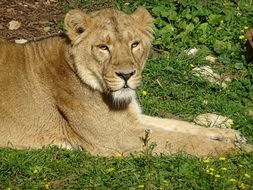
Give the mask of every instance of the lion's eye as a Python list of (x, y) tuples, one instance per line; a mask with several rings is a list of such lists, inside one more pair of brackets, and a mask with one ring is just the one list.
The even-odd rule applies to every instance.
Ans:
[(101, 45), (96, 46), (102, 50), (107, 51), (109, 51), (109, 47), (103, 44), (99, 44)]
[(134, 48), (138, 46), (140, 42), (141, 41), (136, 41), (131, 44), (131, 48)]

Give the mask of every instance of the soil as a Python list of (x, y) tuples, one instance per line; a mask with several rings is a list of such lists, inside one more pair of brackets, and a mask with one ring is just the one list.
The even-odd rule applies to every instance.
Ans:
[[(62, 2), (41, 0), (34, 1), (28, 0), (12, 0), (14, 1), (6, 0), (0, 0), (0, 7), (0, 37), (5, 38), (9, 40), (22, 39), (33, 40), (38, 37), (44, 36), (55, 33), (58, 33), (60, 29), (56, 27), (58, 22), (59, 22), (63, 19), (64, 11), (64, 5)], [(9, 30), (9, 22), (13, 20), (17, 21), (21, 23), (21, 25), (18, 29), (14, 30)]]
[[(102, 2), (92, 1), (88, 4), (77, 4), (75, 0), (0, 0), (0, 38), (4, 38), (13, 41), (19, 39), (25, 39), (29, 41), (38, 39), (49, 36), (56, 35), (62, 32), (62, 24), (64, 17), (65, 13), (70, 9), (77, 8), (82, 9), (87, 11), (91, 11), (99, 9), (106, 7), (111, 7), (115, 0), (110, 0)], [(9, 30), (9, 21), (17, 21), (22, 24), (18, 29), (14, 30)]]

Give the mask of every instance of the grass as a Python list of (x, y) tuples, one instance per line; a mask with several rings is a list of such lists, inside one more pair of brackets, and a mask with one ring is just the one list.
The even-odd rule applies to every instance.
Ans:
[[(166, 116), (170, 113), (191, 122), (197, 114), (208, 112), (215, 113), (234, 119), (234, 128), (240, 130), (247, 139), (249, 143), (253, 143), (253, 119), (249, 112), (253, 110), (253, 64), (247, 63), (245, 59), (245, 34), (246, 28), (253, 25), (253, 0), (228, 1), (224, 0), (204, 1), (200, 4), (197, 0), (152, 0), (147, 1), (138, 0), (128, 4), (116, 1), (114, 6), (129, 13), (140, 5), (144, 5), (154, 17), (156, 27), (153, 56), (149, 59), (143, 74), (143, 84), (138, 93), (144, 112), (150, 115)], [(148, 144), (140, 154), (124, 157), (117, 155), (108, 158), (92, 156), (85, 152), (71, 151), (51, 147), (40, 150), (27, 150), (21, 151), (6, 149), (0, 149), (0, 189), (143, 189), (218, 190), (223, 190), (253, 189), (253, 153), (232, 154), (219, 158), (198, 158), (181, 153), (174, 155), (166, 155), (152, 156), (149, 152), (150, 145)], [(228, 83), (227, 88), (223, 88), (216, 84), (211, 84), (205, 80), (193, 75), (192, 69), (203, 65), (209, 65), (218, 73), (224, 73), (231, 77), (232, 81)], [(212, 55), (218, 58), (216, 63), (211, 63), (205, 60), (206, 55)], [(188, 55), (184, 52), (194, 47), (198, 49), (196, 56)], [(74, 0), (78, 5), (85, 3), (92, 3), (93, 1)]]
[(253, 165), (253, 155), (243, 153), (239, 155), (231, 155), (226, 157), (216, 158), (200, 159), (182, 154), (171, 156), (162, 155), (158, 156), (152, 156), (149, 154), (141, 153), (137, 155), (133, 155), (123, 158), (119, 155), (109, 158), (91, 156), (87, 153), (78, 151), (69, 151), (53, 147), (44, 149), (37, 151), (33, 150), (19, 151), (8, 149), (4, 149), (0, 151), (0, 155), (1, 159), (0, 164), (0, 188), (5, 189), (100, 189), (180, 189), (184, 190), (195, 189), (213, 190), (230, 189), (250, 189), (253, 185), (252, 177)]

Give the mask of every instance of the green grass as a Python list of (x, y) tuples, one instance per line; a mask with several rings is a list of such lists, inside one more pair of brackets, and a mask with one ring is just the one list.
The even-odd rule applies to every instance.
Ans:
[[(253, 166), (253, 154), (230, 155), (224, 160), (219, 160), (218, 158), (200, 159), (182, 154), (171, 156), (159, 155), (161, 156), (152, 156), (148, 154), (142, 154), (129, 156), (125, 158), (120, 158), (114, 157), (108, 158), (91, 156), (85, 152), (75, 151), (70, 151), (54, 148), (49, 148), (36, 151), (19, 151), (7, 149), (0, 150), (0, 155), (1, 159), (0, 164), (0, 189), (8, 188), (15, 189), (45, 189), (49, 186), (50, 189), (178, 189), (182, 190), (197, 189), (210, 190), (233, 189), (240, 189), (239, 186), (244, 186), (248, 189), (253, 186), (252, 176)], [(209, 161), (209, 163), (203, 163)]]
[[(142, 106), (147, 114), (161, 116), (165, 116), (168, 112), (181, 117), (185, 120), (192, 121), (195, 116), (201, 113), (215, 113), (226, 116), (234, 120), (234, 128), (242, 131), (247, 138), (249, 142), (253, 143), (252, 116), (249, 116), (247, 110), (252, 109), (252, 101), (249, 89), (253, 87), (249, 79), (240, 75), (229, 83), (228, 87), (224, 89), (218, 85), (210, 83), (200, 78), (193, 75), (191, 66), (212, 65), (203, 60), (207, 52), (199, 52), (199, 55), (195, 56), (182, 55), (174, 56), (169, 58), (161, 57), (153, 57), (148, 63), (144, 73), (144, 77), (143, 86), (139, 93)], [(145, 96), (141, 95), (142, 89), (149, 93)], [(225, 65), (219, 65), (219, 69), (226, 69)], [(152, 78), (155, 80), (148, 80)]]
[[(200, 4), (198, 0), (156, 0), (150, 1), (138, 0), (128, 5), (119, 1), (114, 2), (114, 6), (129, 13), (140, 5), (144, 5), (154, 17), (156, 27), (153, 56), (149, 59), (143, 74), (143, 84), (138, 93), (144, 112), (150, 115), (166, 116), (170, 113), (190, 122), (195, 116), (201, 113), (211, 112), (226, 116), (234, 120), (234, 128), (240, 130), (247, 139), (249, 143), (253, 143), (253, 118), (248, 113), (249, 109), (253, 111), (253, 64), (245, 62), (245, 40), (238, 37), (246, 35), (244, 27), (253, 25), (253, 0), (228, 1), (224, 0), (204, 1)], [(21, 151), (6, 149), (0, 149), (0, 189), (136, 189), (221, 190), (253, 189), (253, 153), (244, 153), (227, 155), (223, 161), (218, 158), (198, 158), (180, 153), (176, 155), (167, 155), (153, 156), (146, 152), (147, 146), (142, 153), (122, 158), (112, 157), (108, 158), (92, 156), (85, 152), (63, 150), (53, 147), (40, 150), (27, 150)], [(204, 80), (193, 75), (192, 68), (209, 64), (217, 73), (225, 73), (233, 79), (225, 89), (216, 84), (211, 84)], [(196, 56), (188, 56), (184, 51), (196, 47), (199, 51)], [(204, 60), (206, 55), (212, 55), (218, 58), (217, 63), (210, 63)], [(74, 0), (79, 6), (83, 3), (92, 3), (93, 1)], [(147, 94), (143, 95), (144, 90)]]

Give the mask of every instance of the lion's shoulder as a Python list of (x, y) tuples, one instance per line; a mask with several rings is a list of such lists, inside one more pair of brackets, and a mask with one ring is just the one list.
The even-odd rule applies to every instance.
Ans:
[[(24, 49), (22, 45), (21, 44), (17, 44), (9, 41), (2, 38), (0, 38), (0, 53), (1, 51), (0, 62), (4, 63), (2, 65), (3, 68), (3, 65), (13, 64), (13, 62), (19, 62), (22, 57), (24, 57)], [(9, 62), (11, 63), (8, 63)]]

